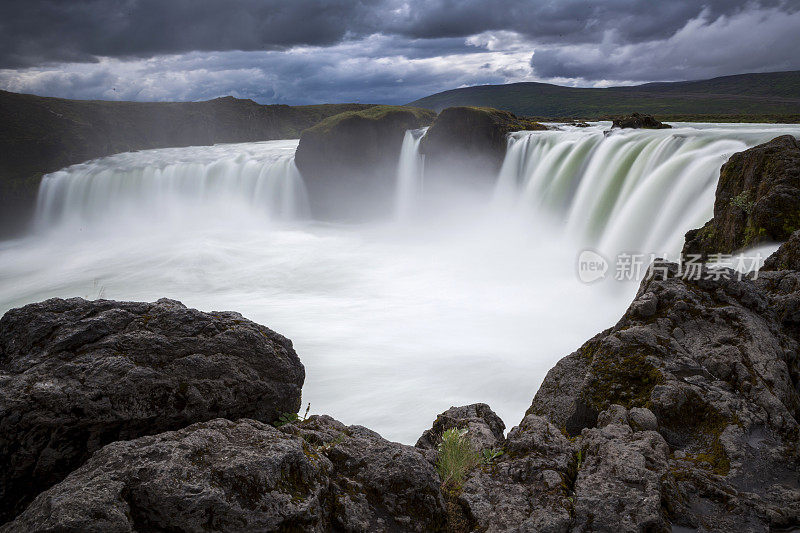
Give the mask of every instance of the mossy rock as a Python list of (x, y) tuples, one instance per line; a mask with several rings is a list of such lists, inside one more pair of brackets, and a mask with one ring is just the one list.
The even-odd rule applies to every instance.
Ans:
[(784, 135), (768, 142), (735, 154), (722, 167), (716, 193), (713, 218), (701, 228), (688, 231), (683, 255), (697, 254), (703, 257), (713, 254), (727, 254), (767, 242), (782, 242), (788, 240), (792, 233), (800, 228), (800, 142), (792, 136)]

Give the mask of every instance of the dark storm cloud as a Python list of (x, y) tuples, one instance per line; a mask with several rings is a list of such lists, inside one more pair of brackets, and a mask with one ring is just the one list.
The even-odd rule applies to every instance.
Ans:
[(584, 86), (703, 78), (743, 72), (799, 69), (800, 0), (666, 0), (119, 0), (0, 0), (0, 89), (62, 97), (149, 100), (197, 100), (230, 94), (267, 103), (305, 103), (355, 101), (402, 103), (442, 90), (468, 85), (522, 81), (541, 81)]
[(340, 42), (351, 30), (362, 35), (365, 28), (375, 27), (374, 17), (379, 0), (126, 0), (3, 0), (0, 4), (0, 67), (19, 67), (51, 61), (91, 61), (96, 56), (121, 57), (132, 56), (145, 57), (158, 54), (179, 53), (197, 50), (272, 50), (299, 44), (322, 45)]
[(583, 43), (600, 40), (607, 31), (615, 31), (622, 42), (637, 42), (667, 37), (705, 10), (712, 18), (762, 6), (777, 5), (779, 0), (764, 0), (748, 3), (726, 0), (675, 0), (655, 2), (644, 0), (565, 0), (545, 2), (538, 0), (189, 0), (3, 0), (0, 6), (0, 67), (14, 68), (56, 61), (92, 61), (96, 56), (117, 57), (138, 57), (194, 51), (273, 50), (298, 45), (327, 45), (375, 33), (394, 34), (414, 38), (464, 37), (486, 31), (511, 30), (540, 42)]

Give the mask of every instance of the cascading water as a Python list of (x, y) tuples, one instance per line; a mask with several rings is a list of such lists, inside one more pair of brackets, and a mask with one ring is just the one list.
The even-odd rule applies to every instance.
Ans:
[(54, 296), (148, 301), (167, 296), (203, 310), (234, 310), (291, 338), (307, 370), (303, 396), (314, 412), (329, 414), (349, 424), (362, 424), (400, 442), (413, 443), (436, 415), (451, 406), (485, 401), (511, 426), (520, 420), (545, 373), (562, 357), (619, 319), (636, 290), (637, 283), (581, 284), (575, 272), (577, 253), (587, 244), (610, 252), (679, 250), (679, 235), (710, 217), (718, 169), (728, 154), (785, 133), (800, 134), (798, 126), (719, 125), (603, 134), (606, 124), (589, 128), (513, 133), (502, 171), (497, 179), (494, 203), (481, 191), (447, 194), (422, 186), (419, 132), (408, 132), (398, 170), (396, 221), (357, 225), (321, 223), (302, 216), (305, 189), (291, 159), (297, 140), (155, 150), (113, 156), (64, 169), (45, 178), (40, 192), (37, 231), (22, 239), (0, 242), (0, 311)]
[(607, 133), (608, 124), (587, 128), (565, 127), (560, 131), (511, 133), (507, 154), (500, 172), (495, 192), (495, 202), (506, 208), (512, 204), (519, 208), (549, 212), (566, 231), (585, 245), (596, 247), (608, 253), (632, 252), (676, 256), (681, 247), (685, 232), (706, 222), (713, 214), (714, 193), (720, 168), (731, 154), (769, 140), (775, 136), (774, 129), (749, 126), (698, 127), (678, 124), (670, 130), (618, 130)]
[(291, 220), (308, 213), (306, 194), (302, 179), (294, 164), (293, 155), (298, 141), (272, 141), (268, 142), (156, 150), (120, 154), (72, 166), (44, 177), (40, 187), (36, 222), (39, 230), (63, 226), (89, 227), (124, 218), (156, 220), (171, 224), (195, 224), (207, 218), (217, 221), (249, 215), (275, 220)]
[(424, 157), (419, 150), (421, 140), (428, 128), (406, 131), (402, 145), (398, 165), (395, 207), (396, 217), (401, 220), (409, 217), (418, 203), (422, 193), (423, 181)]

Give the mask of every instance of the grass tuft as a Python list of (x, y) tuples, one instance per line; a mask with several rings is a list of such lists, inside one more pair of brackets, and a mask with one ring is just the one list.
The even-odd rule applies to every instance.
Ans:
[(481, 457), (474, 449), (467, 435), (467, 429), (452, 428), (445, 431), (442, 436), (442, 440), (438, 448), (438, 456), (436, 466), (442, 480), (443, 486), (457, 487), (461, 485), (467, 473), (481, 462)]

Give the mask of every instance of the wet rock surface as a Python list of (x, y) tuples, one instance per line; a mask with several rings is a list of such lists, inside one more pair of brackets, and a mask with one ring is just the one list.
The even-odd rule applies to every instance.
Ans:
[(701, 228), (687, 232), (683, 253), (706, 256), (719, 253), (726, 254), (764, 242), (783, 242), (790, 238), (793, 232), (800, 229), (800, 141), (788, 134), (744, 151), (733, 154), (722, 167), (716, 193), (714, 208), (714, 217)]
[(78, 530), (96, 532), (151, 531), (435, 531), (444, 529), (445, 515), (436, 472), (418, 449), (386, 441), (372, 431), (356, 426), (347, 427), (328, 417), (313, 417), (309, 420), (277, 428), (247, 418), (234, 422), (221, 419), (195, 424), (181, 430), (108, 445), (61, 483), (37, 497), (24, 513), (3, 528), (5, 532)]
[[(434, 112), (422, 109), (398, 106), (376, 106), (366, 110), (348, 112), (333, 116), (302, 132), (294, 161), (303, 176), (308, 192), (312, 211), (315, 216), (326, 219), (347, 219), (351, 217), (367, 217), (385, 214), (392, 204), (395, 185), (398, 160), (406, 130), (418, 129), (431, 124), (436, 116)], [(372, 207), (369, 212), (363, 212), (365, 205)]]
[(507, 134), (514, 131), (525, 130), (547, 130), (545, 126), (534, 121), (519, 117), (509, 112), (490, 108), (476, 107), (453, 107), (442, 110), (421, 142), (420, 151), (425, 155), (426, 183), (433, 178), (436, 182), (446, 180), (448, 176), (456, 176), (460, 182), (468, 181), (485, 182), (495, 177), (502, 164), (507, 145)]
[(0, 522), (23, 510), (35, 495), (63, 479), (104, 444), (183, 427), (189, 424), (219, 417), (235, 418), (248, 417), (272, 422), (285, 412), (297, 412), (305, 372), (288, 339), (233, 312), (205, 313), (188, 308), (175, 301), (163, 299), (155, 303), (74, 300), (53, 299), (9, 311), (0, 319), (0, 486)]
[(636, 113), (632, 113), (631, 115), (615, 118), (612, 123), (612, 128), (645, 129), (668, 129), (672, 127), (657, 120), (651, 115)]

